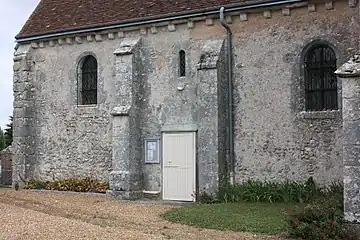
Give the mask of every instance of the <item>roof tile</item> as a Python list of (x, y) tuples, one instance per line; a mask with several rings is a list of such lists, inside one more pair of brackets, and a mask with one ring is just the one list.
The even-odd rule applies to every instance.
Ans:
[(97, 25), (104, 25), (129, 20), (159, 16), (171, 13), (178, 13), (186, 11), (197, 10), (246, 1), (247, 0), (156, 0), (67, 0), (41, 0), (37, 7), (31, 15), (19, 33), (16, 37), (21, 38), (32, 35), (37, 35), (71, 29), (89, 27)]

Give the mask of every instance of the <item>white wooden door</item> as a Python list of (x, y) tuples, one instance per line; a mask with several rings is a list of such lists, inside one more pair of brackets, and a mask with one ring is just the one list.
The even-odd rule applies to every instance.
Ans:
[(189, 201), (195, 201), (195, 186), (196, 147), (195, 132), (188, 132), (184, 133), (163, 133), (163, 148), (162, 146), (163, 153), (163, 199), (166, 200)]

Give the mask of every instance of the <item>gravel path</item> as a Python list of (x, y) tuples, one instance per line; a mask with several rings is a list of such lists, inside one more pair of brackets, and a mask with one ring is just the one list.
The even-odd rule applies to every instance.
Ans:
[(147, 203), (143, 204), (124, 202), (118, 202), (106, 196), (65, 193), (59, 193), (40, 191), (16, 191), (9, 189), (0, 189), (0, 239), (14, 240), (27, 239), (25, 240), (40, 239), (59, 239), (63, 240), (72, 239), (144, 239), (148, 240), (153, 239), (208, 239), (257, 240), (281, 240), (277, 237), (258, 236), (246, 233), (223, 232), (214, 230), (202, 229), (171, 223), (160, 218), (158, 215), (176, 206), (173, 206)]

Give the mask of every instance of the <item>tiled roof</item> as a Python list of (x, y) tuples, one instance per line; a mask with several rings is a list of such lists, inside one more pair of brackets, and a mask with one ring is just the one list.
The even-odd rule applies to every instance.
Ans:
[(42, 0), (29, 18), (16, 38), (23, 38), (29, 36), (39, 35), (69, 30), (93, 27), (103, 25), (108, 25), (131, 20), (144, 19), (163, 16), (167, 14), (175, 14), (184, 12), (195, 11), (223, 6), (231, 4), (242, 3), (248, 0)]

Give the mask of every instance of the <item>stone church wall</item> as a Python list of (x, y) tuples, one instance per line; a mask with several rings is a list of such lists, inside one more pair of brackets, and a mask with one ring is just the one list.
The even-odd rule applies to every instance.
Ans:
[[(305, 180), (312, 175), (318, 183), (328, 183), (334, 180), (342, 180), (342, 110), (329, 112), (305, 112), (304, 83), (302, 69), (302, 60), (306, 49), (315, 41), (328, 43), (335, 50), (337, 57), (337, 65), (341, 66), (358, 48), (359, 18), (358, 9), (349, 7), (347, 1), (339, 1), (332, 4), (322, 4), (310, 5), (291, 11), (289, 16), (284, 16), (285, 10), (270, 12), (271, 18), (264, 19), (267, 13), (250, 15), (247, 20), (234, 28), (235, 72), (235, 98), (236, 170), (237, 181), (255, 178), (266, 180), (295, 179)], [(339, 79), (339, 97), (339, 109), (341, 109), (341, 82)]]
[[(201, 59), (204, 46), (213, 46), (224, 55), (223, 43), (227, 33), (217, 20), (208, 18), (175, 25), (167, 23), (154, 27), (122, 31), (56, 39), (44, 42), (20, 45), (16, 51), (17, 59), (14, 65), (14, 108), (14, 142), (17, 158), (14, 173), (24, 173), (27, 178), (47, 179), (86, 176), (107, 180), (112, 167), (112, 132), (111, 111), (117, 104), (117, 93), (114, 86), (119, 68), (125, 71), (126, 67), (116, 62), (115, 52), (120, 46), (124, 39), (141, 38), (141, 57), (135, 58), (134, 66), (141, 60), (141, 74), (132, 74), (142, 84), (138, 103), (142, 138), (160, 137), (162, 129), (167, 126), (188, 126), (197, 125), (202, 140), (225, 141), (225, 136), (213, 134), (225, 124), (226, 118), (221, 117), (226, 111), (224, 101), (220, 101), (226, 92), (218, 93), (226, 84), (213, 82), (213, 75), (199, 72), (197, 65)], [(358, 46), (359, 21), (357, 9), (348, 6), (348, 0), (328, 3), (294, 5), (290, 7), (238, 14), (226, 19), (233, 31), (234, 53), (234, 98), (236, 181), (252, 178), (272, 180), (303, 180), (311, 176), (323, 184), (342, 177), (341, 150), (342, 144), (341, 111), (313, 113), (304, 112), (304, 99), (301, 60), (304, 48), (314, 40), (328, 41), (336, 52), (339, 66), (350, 57)], [(94, 106), (77, 106), (77, 63), (88, 54), (94, 55), (98, 62), (98, 104)], [(157, 191), (161, 186), (161, 164), (143, 164), (144, 190)], [(210, 162), (202, 167), (201, 186), (212, 189), (218, 172), (217, 164)], [(181, 49), (186, 51), (187, 77), (178, 78), (178, 54)], [(222, 155), (219, 149), (200, 147), (198, 157), (204, 158)], [(219, 56), (220, 61), (217, 67), (219, 79), (224, 76), (225, 66), (221, 61), (225, 56)], [(25, 92), (16, 90), (24, 84)], [(24, 154), (25, 146), (32, 146)], [(200, 131), (204, 123), (206, 128)], [(210, 132), (210, 126), (216, 126)]]

